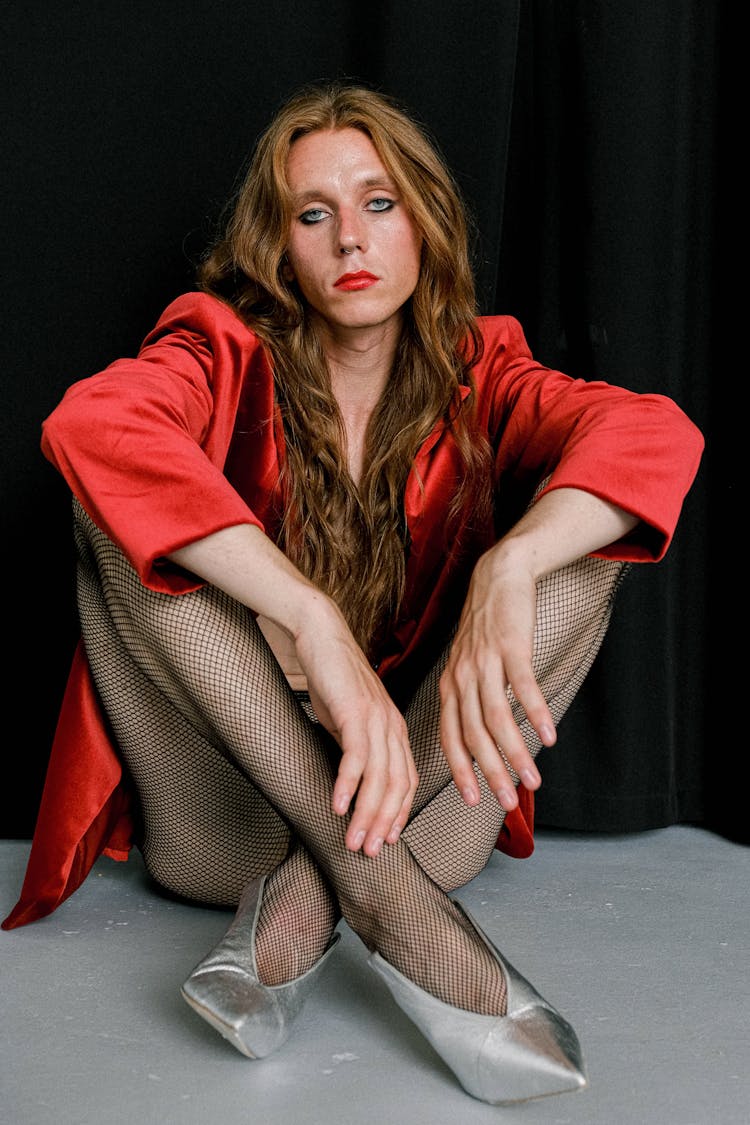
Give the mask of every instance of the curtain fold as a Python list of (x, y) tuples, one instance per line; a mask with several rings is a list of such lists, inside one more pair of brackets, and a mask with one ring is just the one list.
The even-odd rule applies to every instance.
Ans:
[[(629, 1), (614, 6), (578, 0), (563, 5), (540, 2), (527, 6), (523, 136), (514, 138), (515, 230), (506, 231), (507, 267), (498, 301), (528, 324), (536, 353), (546, 362), (588, 379), (607, 379), (638, 390), (671, 395), (706, 432), (713, 347), (710, 294), (716, 249), (714, 239), (719, 24), (716, 6), (692, 3), (669, 8)], [(569, 828), (629, 831), (684, 821), (705, 822), (715, 795), (705, 767), (708, 737), (705, 665), (707, 626), (705, 577), (709, 571), (707, 518), (710, 455), (688, 499), (670, 554), (658, 568), (636, 568), (623, 589), (606, 646), (577, 703), (563, 724), (558, 748), (542, 759), (543, 786), (538, 796), (538, 823)], [(521, 290), (514, 287), (513, 263), (524, 253), (523, 230), (537, 229), (533, 269), (523, 271)]]

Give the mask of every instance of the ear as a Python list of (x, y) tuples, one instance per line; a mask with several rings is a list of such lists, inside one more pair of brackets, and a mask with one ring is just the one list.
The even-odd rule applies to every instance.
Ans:
[(293, 282), (295, 279), (295, 275), (286, 255), (285, 255), (282, 261), (282, 267), (281, 272), (284, 280), (289, 283)]

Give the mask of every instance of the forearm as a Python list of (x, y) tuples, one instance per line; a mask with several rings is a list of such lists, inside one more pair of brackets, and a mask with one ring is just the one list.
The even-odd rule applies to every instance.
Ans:
[(638, 523), (638, 518), (611, 503), (582, 490), (561, 487), (544, 494), (484, 558), (494, 568), (522, 568), (536, 580), (627, 535)]
[(257, 526), (242, 524), (229, 527), (182, 547), (169, 555), (170, 560), (220, 589), (255, 612), (272, 621), (295, 642), (311, 620), (319, 616), (338, 617), (338, 611), (332, 601), (300, 572)]

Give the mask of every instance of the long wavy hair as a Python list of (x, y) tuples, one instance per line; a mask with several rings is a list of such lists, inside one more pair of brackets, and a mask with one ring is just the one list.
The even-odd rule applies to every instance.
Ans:
[[(397, 613), (404, 591), (407, 530), (404, 519), (404, 490), (417, 451), (439, 419), (451, 426), (462, 463), (446, 522), (446, 551), (456, 549), (458, 525), (489, 518), (489, 449), (474, 422), (472, 368), (481, 354), (467, 215), (456, 183), (426, 131), (390, 97), (359, 85), (329, 83), (304, 88), (284, 104), (257, 143), (246, 176), (230, 206), (223, 233), (201, 263), (198, 273), (198, 286), (230, 304), (263, 341), (272, 359), (276, 398), (283, 420), (287, 460), (279, 484), (280, 546), (297, 567), (336, 600), (364, 651), (371, 657)], [(286, 170), (290, 149), (296, 139), (315, 130), (358, 129), (369, 137), (422, 238), (421, 270), (416, 289), (404, 310), (403, 331), (392, 374), (368, 425), (363, 478), (357, 487), (347, 469), (345, 432), (320, 341), (298, 287), (284, 277), (285, 254), (293, 211)], [(471, 388), (463, 404), (459, 387)]]

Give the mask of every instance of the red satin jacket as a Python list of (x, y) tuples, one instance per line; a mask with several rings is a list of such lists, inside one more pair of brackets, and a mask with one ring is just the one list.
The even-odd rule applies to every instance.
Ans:
[[(279, 528), (274, 498), (284, 454), (283, 428), (274, 401), (273, 373), (262, 343), (228, 306), (212, 296), (195, 292), (179, 296), (165, 311), (134, 358), (117, 360), (102, 372), (73, 384), (43, 425), (42, 448), (97, 525), (121, 548), (147, 587), (177, 596), (200, 585), (165, 559), (175, 549), (228, 526), (252, 522), (274, 539)], [(498, 525), (469, 532), (465, 526), (452, 527), (450, 550), (445, 537), (446, 513), (462, 467), (450, 430), (440, 421), (418, 451), (405, 491), (405, 515), (409, 536), (405, 594), (399, 617), (379, 656), (377, 670), (396, 701), (404, 701), (441, 649), (446, 621), (461, 607), (474, 561), (521, 515), (539, 482), (549, 476), (545, 490), (562, 487), (584, 489), (640, 517), (634, 533), (598, 554), (635, 562), (660, 560), (669, 546), (685, 496), (697, 471), (703, 447), (702, 434), (672, 400), (661, 395), (639, 394), (599, 381), (577, 380), (536, 363), (515, 318), (480, 317), (485, 352), (474, 370), (479, 418), (494, 451)], [(62, 704), (21, 896), (1, 927), (11, 929), (47, 915), (80, 886), (101, 853), (124, 861), (134, 843), (133, 796), (79, 641)], [(520, 858), (533, 850), (533, 794), (521, 788), (519, 809), (507, 815), (497, 847)]]

